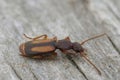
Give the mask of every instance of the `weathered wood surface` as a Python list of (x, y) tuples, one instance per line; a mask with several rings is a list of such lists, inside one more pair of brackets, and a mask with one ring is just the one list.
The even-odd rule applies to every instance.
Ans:
[[(0, 0), (0, 80), (119, 80), (120, 78), (120, 25), (119, 27), (120, 21), (120, 1), (118, 0)], [(98, 34), (104, 33), (104, 32), (108, 34), (108, 36), (104, 36), (97, 39), (95, 39), (84, 44), (84, 48), (86, 48), (89, 59), (101, 70), (102, 74), (101, 76), (98, 75), (96, 71), (91, 65), (87, 63), (80, 57), (74, 58), (68, 57), (60, 52), (61, 51), (57, 50), (58, 54), (58, 56), (57, 60), (51, 60), (53, 61), (45, 60), (47, 61), (35, 60), (31, 59), (22, 57), (18, 54), (20, 54), (18, 47), (21, 43), (25, 41), (27, 41), (22, 38), (24, 32), (25, 33), (32, 37), (43, 34), (47, 34), (49, 37), (58, 36), (58, 39), (62, 39), (67, 36), (70, 36), (71, 40), (74, 41), (79, 41), (79, 42), (85, 39)]]

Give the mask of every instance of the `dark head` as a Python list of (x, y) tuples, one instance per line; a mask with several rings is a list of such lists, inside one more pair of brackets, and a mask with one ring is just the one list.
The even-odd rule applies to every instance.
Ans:
[(84, 52), (84, 50), (82, 46), (79, 44), (81, 43), (76, 42), (72, 43), (73, 48), (72, 46), (72, 49), (76, 52), (80, 52), (78, 53)]

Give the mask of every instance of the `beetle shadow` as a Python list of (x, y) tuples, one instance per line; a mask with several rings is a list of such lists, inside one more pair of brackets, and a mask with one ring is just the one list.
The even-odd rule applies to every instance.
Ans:
[(27, 57), (25, 58), (30, 59), (36, 61), (56, 61), (60, 59), (58, 57), (52, 58), (31, 58)]

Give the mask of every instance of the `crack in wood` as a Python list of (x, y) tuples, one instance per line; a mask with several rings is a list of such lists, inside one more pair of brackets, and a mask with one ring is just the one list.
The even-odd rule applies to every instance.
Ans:
[[(111, 13), (113, 14), (116, 19), (120, 20), (120, 18), (116, 12), (114, 11), (113, 10), (110, 6), (111, 5), (106, 4), (106, 6)], [(117, 7), (116, 8), (117, 10)]]
[(31, 71), (31, 73), (32, 73), (34, 78), (37, 80), (38, 80), (38, 79), (35, 74)]
[(6, 59), (5, 61), (11, 68), (19, 80), (23, 80), (22, 79), (14, 68), (11, 64), (12, 63), (9, 63)]
[(29, 69), (33, 75), (33, 77), (36, 79), (34, 80), (39, 80), (32, 70), (31, 69), (30, 67)]
[(9, 63), (9, 65), (12, 69), (16, 75), (20, 80), (22, 80), (22, 79), (14, 68), (15, 67), (12, 67)]
[(14, 72), (17, 77), (21, 80), (22, 80), (22, 79), (14, 68), (7, 60), (6, 62), (11, 68)]
[(74, 67), (76, 67), (77, 70), (83, 75), (86, 80), (89, 80), (85, 74), (76, 63), (72, 58), (71, 56), (67, 55), (66, 55), (68, 59), (69, 61), (70, 59), (70, 61)]
[[(11, 68), (19, 79), (22, 80), (22, 79), (14, 68), (7, 60), (6, 62)], [(34, 80), (38, 80), (38, 79), (34, 73), (32, 71), (30, 67), (29, 69), (33, 75), (33, 77), (36, 79)]]
[(107, 36), (112, 45), (116, 51), (120, 54), (120, 51), (117, 47), (109, 36)]

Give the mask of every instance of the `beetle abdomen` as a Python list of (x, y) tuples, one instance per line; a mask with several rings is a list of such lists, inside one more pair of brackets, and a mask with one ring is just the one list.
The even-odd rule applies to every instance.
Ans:
[(55, 41), (43, 42), (37, 43), (33, 43), (33, 41), (28, 41), (30, 42), (25, 43), (25, 52), (27, 56), (32, 56), (43, 55), (44, 54), (45, 56), (45, 52), (47, 55), (47, 53), (54, 52), (56, 48), (55, 47)]

